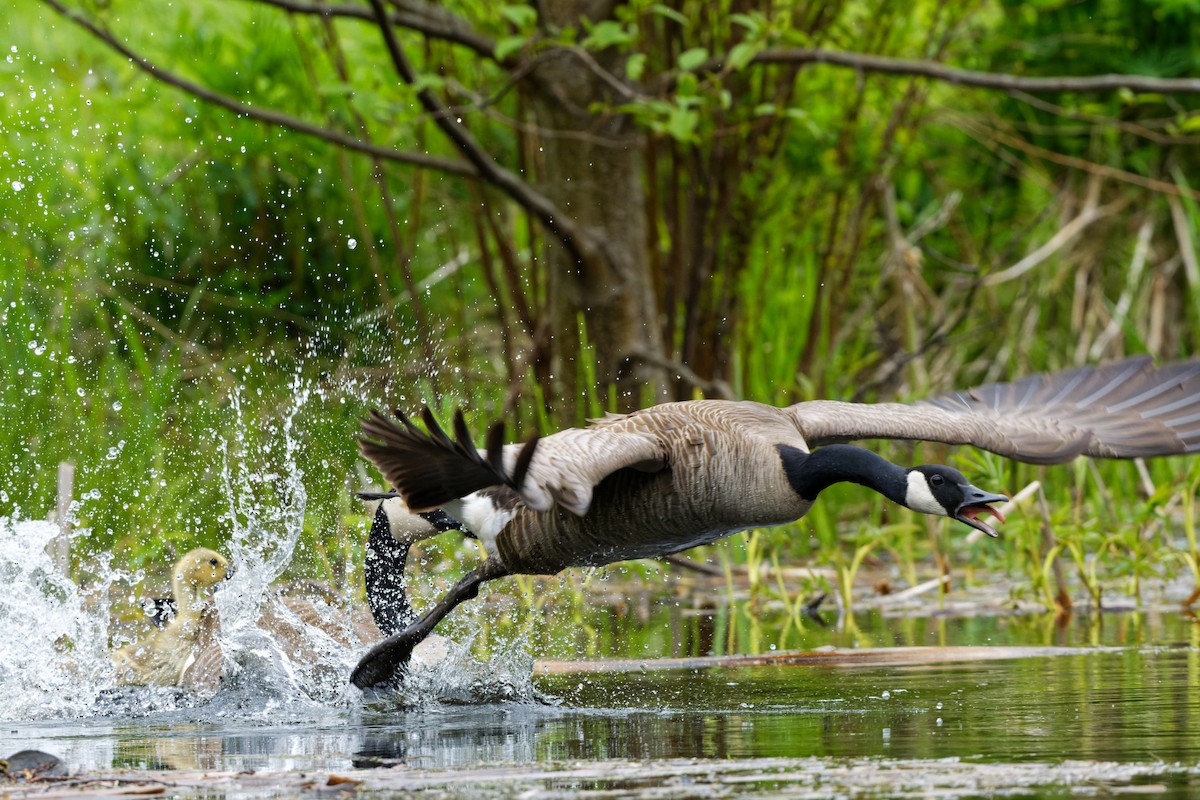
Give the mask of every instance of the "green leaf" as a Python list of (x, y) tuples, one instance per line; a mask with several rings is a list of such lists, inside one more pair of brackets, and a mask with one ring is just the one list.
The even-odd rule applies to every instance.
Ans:
[(728, 54), (726, 62), (733, 70), (739, 71), (745, 68), (753, 59), (762, 48), (757, 42), (741, 42), (733, 47)]
[(494, 49), (493, 55), (497, 61), (503, 61), (513, 54), (520, 51), (527, 41), (526, 37), (522, 36), (509, 36), (498, 40)]
[(680, 75), (676, 84), (676, 95), (679, 97), (693, 97), (698, 93), (699, 83), (697, 76), (689, 72)]
[(636, 53), (627, 59), (625, 65), (625, 74), (628, 79), (633, 80), (639, 80), (644, 73), (647, 59), (646, 53)]
[(1179, 130), (1184, 133), (1191, 133), (1200, 132), (1200, 115), (1184, 117), (1179, 124)]
[(697, 140), (696, 130), (699, 122), (699, 114), (692, 109), (680, 107), (674, 107), (669, 115), (664, 128), (665, 132), (673, 138), (681, 142), (693, 142)]
[(708, 53), (707, 49), (700, 47), (689, 49), (683, 52), (678, 56), (677, 63), (680, 69), (686, 71), (691, 71), (695, 69), (705, 62), (708, 58)]
[(632, 44), (635, 38), (635, 33), (613, 20), (604, 20), (590, 27), (588, 35), (580, 44), (588, 49), (601, 50), (611, 47)]
[(525, 30), (532, 29), (536, 23), (538, 15), (536, 9), (528, 5), (518, 4), (520, 5), (505, 5), (500, 8), (499, 13), (516, 27), (521, 30)]
[(676, 22), (685, 28), (690, 27), (690, 20), (681, 13), (660, 3), (650, 5), (649, 10), (653, 13), (672, 20)]
[(747, 29), (751, 35), (757, 35), (761, 27), (760, 20), (753, 16), (741, 13), (737, 13), (730, 16), (730, 21)]

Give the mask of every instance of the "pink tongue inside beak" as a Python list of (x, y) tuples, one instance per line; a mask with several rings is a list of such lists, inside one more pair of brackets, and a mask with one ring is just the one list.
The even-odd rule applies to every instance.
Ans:
[(959, 512), (964, 516), (977, 520), (984, 514), (989, 514), (997, 519), (1001, 523), (1005, 522), (1005, 518), (1000, 511), (990, 506), (984, 505), (970, 506)]

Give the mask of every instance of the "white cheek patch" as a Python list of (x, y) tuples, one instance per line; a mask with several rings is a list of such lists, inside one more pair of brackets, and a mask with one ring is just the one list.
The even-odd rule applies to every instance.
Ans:
[(935, 499), (928, 485), (926, 475), (916, 470), (911, 470), (907, 476), (907, 486), (905, 498), (905, 505), (914, 510), (931, 515), (948, 516), (946, 509)]
[(457, 517), (472, 533), (476, 534), (489, 556), (497, 554), (495, 542), (497, 535), (515, 515), (515, 509), (503, 510), (496, 508), (492, 498), (481, 496), (477, 493), (473, 493), (462, 499), (461, 516)]

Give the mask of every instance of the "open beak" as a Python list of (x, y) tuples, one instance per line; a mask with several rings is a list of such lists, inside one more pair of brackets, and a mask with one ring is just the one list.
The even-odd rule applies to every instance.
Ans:
[(989, 514), (997, 519), (1002, 523), (1006, 518), (996, 509), (992, 508), (989, 504), (993, 503), (1006, 502), (1009, 498), (1003, 495), (985, 492), (969, 484), (962, 489), (966, 501), (953, 513), (953, 518), (970, 526), (992, 537), (997, 537), (998, 533), (990, 526), (979, 519), (980, 515)]

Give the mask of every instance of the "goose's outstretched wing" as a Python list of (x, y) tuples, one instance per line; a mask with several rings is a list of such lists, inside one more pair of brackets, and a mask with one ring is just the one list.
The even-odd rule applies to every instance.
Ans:
[(1105, 458), (1135, 458), (1200, 452), (1200, 359), (1155, 367), (1148, 356), (1096, 366), (1089, 366), (1058, 373), (1036, 375), (1010, 383), (990, 384), (909, 404), (863, 404), (822, 401), (801, 402), (786, 409), (811, 447), (860, 439), (903, 439), (968, 444), (1028, 463), (1062, 463), (1081, 455)]
[(444, 433), (427, 408), (423, 414), (424, 432), (398, 411), (399, 425), (374, 411), (363, 421), (359, 449), (393, 485), (413, 512), (426, 511), (489, 486), (506, 485), (518, 494), (527, 506), (540, 512), (557, 504), (580, 516), (588, 510), (594, 487), (610, 473), (626, 467), (655, 471), (666, 467), (666, 455), (658, 438), (650, 434), (594, 428), (571, 428), (541, 439), (535, 437), (522, 444), (503, 445), (504, 424), (493, 424), (484, 450), (474, 448), (461, 413), (456, 414), (454, 440)]

